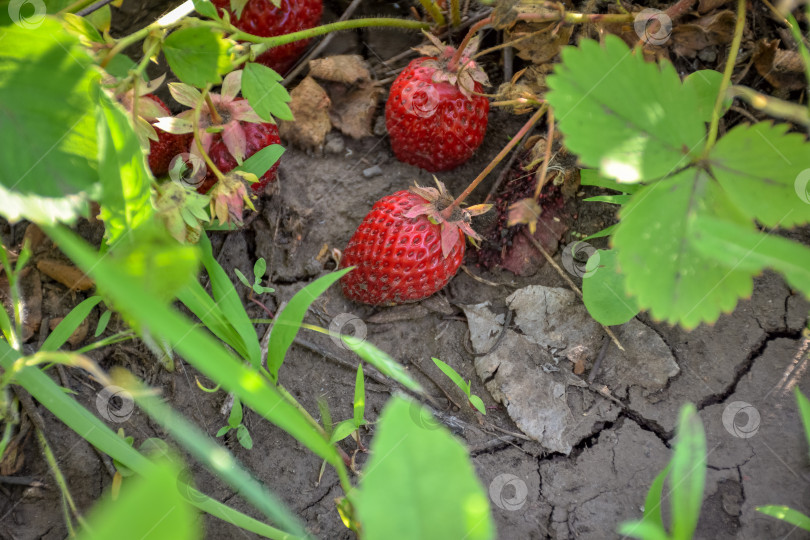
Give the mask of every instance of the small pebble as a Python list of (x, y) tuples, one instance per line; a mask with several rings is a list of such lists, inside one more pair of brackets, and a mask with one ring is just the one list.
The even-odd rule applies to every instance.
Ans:
[(381, 175), (383, 171), (382, 170), (378, 165), (374, 165), (374, 166), (368, 168), (362, 171), (365, 178), (371, 178), (375, 176)]
[(374, 135), (381, 137), (387, 135), (385, 116), (382, 114), (377, 117), (374, 124), (373, 131)]
[(330, 132), (326, 137), (326, 141), (324, 147), (325, 152), (332, 154), (340, 154), (344, 152), (345, 148), (345, 143), (343, 137), (338, 133), (334, 132)]

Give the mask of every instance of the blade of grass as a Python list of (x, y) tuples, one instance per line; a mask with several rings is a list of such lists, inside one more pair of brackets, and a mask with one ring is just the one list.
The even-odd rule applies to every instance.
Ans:
[(702, 423), (693, 404), (686, 404), (681, 411), (671, 468), (670, 482), (671, 490), (671, 506), (673, 519), (672, 528), (672, 539), (677, 540), (692, 539), (696, 527), (702, 503), (706, 472), (706, 441)]
[(810, 518), (800, 512), (786, 506), (770, 505), (757, 507), (756, 510), (766, 515), (779, 519), (806, 531), (810, 531)]
[(299, 520), (287, 509), (283, 502), (265, 488), (240, 464), (228, 450), (216, 444), (195, 426), (164, 403), (130, 373), (123, 370), (118, 370), (114, 375), (114, 381), (131, 393), (135, 401), (151, 419), (159, 424), (193, 456), (219, 478), (237, 491), (242, 497), (283, 528), (299, 537), (306, 538), (307, 534)]
[(246, 359), (256, 368), (261, 364), (261, 348), (256, 332), (248, 316), (237, 292), (225, 271), (213, 256), (210, 241), (206, 235), (202, 235), (199, 242), (202, 255), (201, 259), (210, 277), (213, 296), (216, 303), (221, 309), (224, 315), (242, 339), (247, 351)]
[(242, 338), (226, 317), (222, 311), (205, 290), (198, 282), (194, 281), (179, 292), (177, 297), (213, 334), (233, 348), (243, 358), (248, 358), (248, 350)]
[(53, 239), (78, 267), (94, 279), (99, 288), (105, 290), (116, 308), (134, 320), (147, 322), (152, 333), (168, 341), (190, 363), (203, 374), (222, 386), (226, 390), (239, 396), (241, 400), (258, 414), (286, 431), (337, 469), (339, 475), (345, 476), (346, 472), (341, 459), (334, 447), (312, 427), (302, 413), (289, 403), (259, 374), (243, 365), (214, 338), (170, 307), (164, 305), (149, 292), (135, 287), (121, 287), (118, 278), (120, 272), (113, 262), (96, 254), (85, 242), (68, 229), (60, 226), (47, 226), (44, 231)]
[(89, 315), (93, 308), (102, 301), (100, 296), (93, 296), (86, 299), (72, 309), (53, 330), (43, 343), (40, 349), (42, 351), (56, 351), (64, 345), (73, 333)]
[(267, 368), (274, 380), (278, 381), (278, 372), (289, 348), (292, 344), (300, 328), (307, 311), (312, 302), (330, 286), (352, 269), (348, 268), (343, 270), (322, 276), (306, 286), (295, 294), (281, 312), (277, 314), (271, 333), (268, 347)]
[(355, 390), (353, 406), (353, 417), (355, 426), (359, 427), (364, 420), (365, 402), (365, 395), (364, 380), (362, 362), (360, 362), (357, 369)]
[[(149, 473), (153, 466), (152, 462), (133, 448), (95, 416), (63, 392), (62, 388), (37, 368), (24, 366), (15, 375), (14, 382), (22, 386), (38, 401), (56, 416), (62, 422), (99, 450), (139, 474), (144, 475)], [(285, 537), (284, 533), (221, 503), (195, 490), (193, 494), (193, 504), (202, 510), (218, 518), (251, 532), (275, 539), (281, 539)], [(0, 365), (7, 371), (22, 357), (6, 343), (0, 341)]]
[(794, 390), (799, 410), (808, 444), (810, 448), (810, 401), (801, 392), (797, 386)]

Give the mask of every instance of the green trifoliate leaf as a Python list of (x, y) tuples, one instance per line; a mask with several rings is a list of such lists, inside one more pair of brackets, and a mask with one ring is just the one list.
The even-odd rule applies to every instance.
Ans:
[(726, 191), (730, 199), (748, 216), (767, 226), (790, 227), (810, 222), (810, 201), (807, 190), (810, 179), (810, 148), (803, 135), (796, 133), (786, 133), (788, 125), (763, 122), (753, 125), (737, 126), (720, 139), (710, 154), (712, 173)]
[(640, 54), (634, 54), (617, 36), (607, 35), (604, 47), (591, 40), (583, 40), (578, 47), (567, 47), (562, 52), (563, 61), (548, 79), (550, 90), (547, 98), (552, 107), (568, 148), (579, 156), (586, 165), (599, 168), (602, 175), (630, 183), (663, 177), (688, 164), (702, 152), (705, 136), (704, 121), (695, 113), (700, 107), (694, 90), (684, 86), (672, 65), (666, 62), (659, 66), (645, 61)]
[(263, 65), (255, 63), (250, 63), (245, 66), (242, 78), (242, 92), (258, 116), (265, 121), (273, 121), (273, 116), (283, 120), (294, 120), (293, 116), (288, 104), (292, 99), (280, 82), (282, 78), (278, 73)]
[(42, 223), (73, 220), (79, 213), (86, 213), (87, 201), (100, 195), (97, 155), (96, 103), (99, 75), (93, 68), (93, 61), (81, 46), (77, 37), (69, 33), (55, 19), (43, 19), (37, 28), (28, 29), (22, 24), (3, 27), (0, 42), (0, 115), (4, 128), (0, 131), (0, 215), (13, 222), (23, 218)]
[(675, 324), (679, 323), (686, 328), (693, 328), (703, 321), (714, 321), (723, 312), (732, 311), (738, 298), (750, 295), (753, 287), (752, 272), (744, 269), (732, 269), (697, 249), (692, 243), (695, 232), (695, 218), (706, 216), (714, 217), (751, 228), (751, 224), (731, 202), (718, 184), (700, 169), (689, 169), (666, 180), (655, 183), (640, 190), (619, 214), (621, 219), (613, 238), (613, 244), (617, 251), (619, 264), (626, 277), (625, 283), (626, 291), (637, 300), (639, 307), (649, 310), (653, 317)]

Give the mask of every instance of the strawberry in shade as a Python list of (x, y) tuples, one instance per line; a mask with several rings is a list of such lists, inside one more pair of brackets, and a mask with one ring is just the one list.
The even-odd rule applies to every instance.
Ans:
[(476, 36), (459, 54), (454, 48), (442, 45), (435, 37), (427, 35), (435, 44), (419, 48), (419, 52), (429, 55), (414, 60), (401, 72), (391, 87), (385, 110), (386, 125), (394, 153), (399, 160), (432, 172), (452, 169), (467, 161), (481, 144), (486, 130), (489, 105), (487, 98), (479, 95), (488, 82), (486, 74), (470, 57), (477, 48), (478, 40)]
[[(309, 29), (319, 24), (323, 8), (323, 0), (276, 0), (278, 5), (270, 0), (213, 0), (213, 4), (223, 13), (227, 11), (234, 26), (240, 30), (261, 37), (272, 37)], [(269, 67), (283, 75), (292, 67), (308, 46), (309, 40), (300, 40), (288, 44), (272, 48), (259, 56), (256, 61)]]
[(453, 205), (453, 198), (447, 193), (443, 184), (437, 180), (437, 188), (415, 186), (407, 191), (400, 191), (379, 200), (364, 219), (352, 237), (342, 255), (340, 268), (357, 267), (340, 279), (344, 294), (349, 300), (374, 305), (392, 305), (422, 300), (442, 289), (457, 272), (462, 263), (466, 248), (465, 235), (474, 241), (480, 238), (471, 227), (471, 217), (486, 212), (492, 205), (480, 205), (464, 209)]
[(154, 176), (159, 177), (168, 174), (170, 164), (174, 157), (181, 153), (186, 152), (192, 137), (190, 133), (182, 134), (169, 133), (151, 125), (159, 118), (172, 115), (165, 103), (152, 93), (162, 84), (164, 76), (161, 77), (147, 84), (140, 89), (138, 99), (134, 100), (134, 91), (130, 90), (122, 95), (120, 99), (125, 108), (131, 112), (135, 107), (137, 119), (135, 129), (142, 146), (148, 150), (148, 164)]
[[(200, 106), (200, 115), (198, 135), (202, 148), (223, 177), (219, 177), (210, 167), (196, 191), (210, 195), (212, 199), (212, 209), (219, 208), (215, 213), (220, 218), (230, 216), (229, 222), (241, 223), (242, 207), (240, 200), (250, 204), (243, 180), (244, 174), (228, 174), (256, 153), (271, 145), (280, 143), (277, 126), (261, 119), (251, 107), (246, 99), (237, 97), (241, 89), (242, 70), (229, 73), (224, 79), (221, 94), (208, 94), (210, 99), (202, 100), (200, 91), (183, 83), (170, 83), (170, 91), (177, 101), (192, 108), (172, 118), (161, 118), (157, 126), (173, 133), (192, 133), (194, 108)], [(277, 162), (250, 186), (254, 193), (260, 193), (268, 183), (276, 179)], [(192, 156), (203, 162), (196, 140), (191, 142), (189, 151)], [(228, 212), (223, 212), (222, 208), (227, 208)]]

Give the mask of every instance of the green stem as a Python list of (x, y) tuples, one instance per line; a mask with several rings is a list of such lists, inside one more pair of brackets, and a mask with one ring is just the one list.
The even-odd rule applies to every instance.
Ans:
[(71, 4), (61, 10), (56, 14), (57, 16), (62, 15), (66, 13), (74, 13), (94, 3), (97, 0), (77, 0)]
[(136, 337), (134, 333), (130, 332), (119, 332), (108, 337), (85, 346), (75, 351), (77, 354), (81, 354), (107, 346), (133, 339)]
[(414, 21), (392, 18), (367, 18), (335, 22), (310, 29), (273, 37), (261, 37), (239, 31), (233, 35), (234, 39), (256, 43), (251, 49), (251, 53), (254, 58), (271, 48), (301, 40), (312, 38), (332, 32), (371, 27), (390, 27), (417, 30), (428, 29), (430, 24)]
[(153, 30), (153, 25), (150, 25), (119, 39), (113, 47), (102, 60), (100, 63), (100, 67), (105, 68), (112, 59), (114, 57), (119, 53), (131, 45), (145, 38)]
[(714, 145), (717, 139), (720, 118), (723, 106), (730, 83), (732, 74), (736, 61), (740, 47), (745, 22), (746, 10), (746, 0), (738, 0), (737, 13), (737, 17), (734, 35), (719, 91), (712, 114), (707, 143), (704, 152), (706, 157)]
[(420, 0), (421, 5), (430, 16), (434, 20), (438, 26), (443, 26), (447, 23), (439, 7), (431, 0)]
[(459, 0), (450, 0), (450, 12), (452, 24), (455, 28), (456, 27), (460, 26), (461, 22), (461, 15), (460, 4)]
[(493, 21), (493, 17), (489, 16), (476, 23), (470, 28), (455, 52), (453, 56), (448, 63), (447, 68), (450, 72), (456, 70), (460, 61), (462, 55), (474, 35), (481, 29)]

